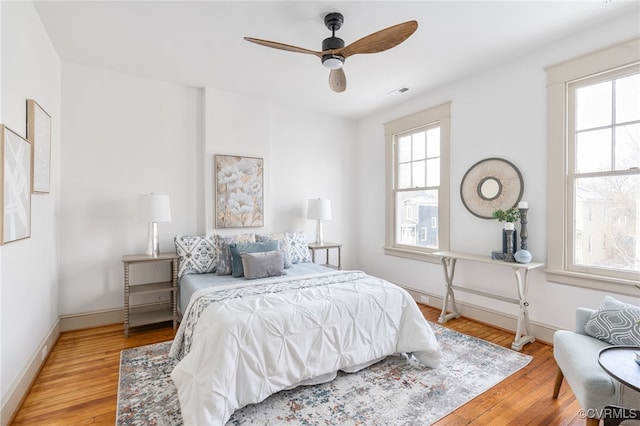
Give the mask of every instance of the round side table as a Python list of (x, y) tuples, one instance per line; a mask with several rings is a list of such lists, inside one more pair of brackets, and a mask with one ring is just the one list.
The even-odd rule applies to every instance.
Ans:
[[(640, 352), (640, 346), (612, 346), (601, 349), (598, 355), (598, 362), (605, 372), (622, 384), (636, 391), (640, 392), (640, 366), (635, 360), (635, 352)], [(604, 426), (618, 426), (622, 421), (632, 419), (640, 419), (640, 409), (632, 408), (606, 406), (605, 411)]]

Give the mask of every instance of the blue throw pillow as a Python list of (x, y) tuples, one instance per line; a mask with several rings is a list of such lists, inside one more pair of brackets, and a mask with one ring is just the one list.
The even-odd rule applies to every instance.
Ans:
[(241, 253), (253, 253), (273, 251), (279, 250), (279, 245), (278, 241), (265, 241), (267, 242), (245, 243), (234, 243), (229, 245), (232, 259), (232, 277), (240, 277), (244, 276), (244, 272), (243, 267)]

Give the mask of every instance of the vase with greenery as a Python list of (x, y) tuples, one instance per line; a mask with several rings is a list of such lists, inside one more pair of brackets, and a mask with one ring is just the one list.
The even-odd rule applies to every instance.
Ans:
[(499, 220), (497, 221), (509, 223), (514, 223), (518, 221), (520, 217), (520, 213), (518, 209), (513, 207), (506, 210), (496, 209), (492, 212), (492, 217), (493, 217)]
[[(505, 222), (503, 232), (503, 249), (502, 247), (503, 253), (510, 255), (509, 260), (513, 257), (513, 252), (517, 250), (517, 232), (515, 229), (515, 223), (520, 219), (520, 213), (518, 209), (514, 207), (505, 210), (495, 209), (492, 213), (492, 217), (497, 219), (500, 222)], [(508, 234), (511, 233), (511, 244), (508, 243)], [(509, 245), (511, 246), (511, 253), (509, 253)]]

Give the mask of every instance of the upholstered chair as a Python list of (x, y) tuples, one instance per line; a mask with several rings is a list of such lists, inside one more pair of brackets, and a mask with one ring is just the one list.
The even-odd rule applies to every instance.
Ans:
[(553, 392), (553, 398), (557, 398), (564, 378), (568, 383), (585, 414), (587, 426), (595, 426), (599, 424), (599, 417), (603, 415), (605, 406), (613, 406), (640, 409), (640, 393), (620, 383), (603, 370), (598, 361), (598, 354), (601, 349), (614, 345), (627, 345), (640, 346), (640, 307), (623, 303), (607, 295), (597, 310), (582, 308), (576, 309), (576, 324), (575, 331), (561, 330), (555, 332), (553, 340), (554, 346), (554, 357), (559, 367)]

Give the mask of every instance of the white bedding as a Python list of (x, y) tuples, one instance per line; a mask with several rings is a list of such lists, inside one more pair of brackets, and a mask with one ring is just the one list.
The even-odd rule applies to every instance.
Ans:
[(170, 352), (171, 356), (180, 359), (171, 376), (177, 387), (183, 419), (186, 425), (223, 425), (235, 410), (249, 404), (260, 402), (275, 392), (318, 378), (331, 379), (337, 370), (351, 371), (395, 353), (412, 353), (421, 362), (431, 368), (437, 367), (441, 358), (441, 352), (433, 332), (412, 298), (405, 290), (386, 281), (357, 271), (336, 271), (302, 277), (284, 277), (281, 281), (262, 284), (245, 283), (227, 287), (202, 290), (195, 294), (184, 316)]

